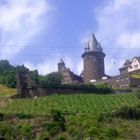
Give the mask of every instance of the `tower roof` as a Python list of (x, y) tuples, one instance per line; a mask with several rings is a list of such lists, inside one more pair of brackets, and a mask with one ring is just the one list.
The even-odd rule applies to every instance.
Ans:
[(98, 43), (98, 47), (97, 45), (99, 51), (103, 51), (103, 49), (100, 43)]
[[(89, 46), (89, 51), (97, 52), (98, 50), (98, 52), (103, 50), (100, 44), (100, 42), (99, 44), (94, 34), (92, 34), (91, 39), (90, 37), (88, 44), (87, 42), (88, 45), (87, 46)], [(86, 48), (87, 48), (88, 47), (86, 47)]]
[(85, 52), (89, 52), (90, 50), (89, 43), (87, 43), (85, 48)]
[(61, 58), (59, 62), (59, 63), (64, 64), (65, 64), (62, 58)]

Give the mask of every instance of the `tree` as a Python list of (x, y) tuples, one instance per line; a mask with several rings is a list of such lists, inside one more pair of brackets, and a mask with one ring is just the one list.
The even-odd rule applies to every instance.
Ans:
[(57, 86), (61, 85), (62, 75), (60, 73), (56, 72), (53, 72), (45, 76), (39, 76), (39, 82), (40, 86), (44, 86), (42, 87), (49, 86)]
[(39, 84), (39, 80), (38, 71), (36, 70), (32, 71), (31, 70), (31, 75), (32, 81), (33, 81), (35, 85)]
[(1, 60), (0, 63), (0, 74), (4, 74), (2, 73), (5, 72), (6, 69), (6, 71), (11, 70), (15, 68), (11, 65), (10, 64), (8, 60)]
[(0, 63), (0, 83), (5, 85), (9, 87), (16, 88), (16, 76), (17, 72), (21, 72), (29, 70), (23, 65), (21, 66), (12, 66), (9, 62), (8, 60), (1, 60)]
[(16, 72), (25, 72), (30, 70), (23, 65), (19, 66), (21, 65), (19, 65), (15, 67)]

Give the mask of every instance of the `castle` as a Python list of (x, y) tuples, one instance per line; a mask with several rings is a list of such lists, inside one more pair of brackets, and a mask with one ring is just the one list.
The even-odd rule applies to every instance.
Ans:
[(140, 85), (140, 57), (134, 57), (134, 58), (130, 60), (126, 60), (126, 61), (123, 66), (118, 70), (120, 70), (120, 74), (112, 77), (105, 74), (105, 68), (104, 63), (105, 53), (104, 53), (100, 43), (97, 40), (94, 34), (93, 34), (89, 40), (82, 55), (83, 61), (83, 67), (84, 69), (81, 75), (79, 76), (73, 73), (70, 69), (66, 67), (64, 61), (63, 62), (62, 58), (58, 64), (58, 72), (59, 72), (63, 75), (62, 84), (70, 84), (75, 83), (73, 84), (84, 83), (86, 84), (91, 83), (97, 84), (100, 83), (106, 83), (112, 85), (112, 87), (118, 88), (123, 87), (129, 87), (134, 86), (139, 87)]
[[(95, 85), (98, 84), (108, 84), (112, 86), (114, 88), (119, 88), (140, 87), (140, 57), (134, 57), (133, 59), (127, 60), (119, 70), (120, 70), (120, 74), (112, 77), (105, 74), (105, 69), (104, 62), (105, 54), (99, 42), (98, 42), (93, 34), (89, 40), (82, 55), (83, 61), (83, 67), (84, 69), (80, 76), (73, 73), (70, 69), (66, 67), (64, 62), (62, 58), (58, 64), (58, 72), (61, 73), (62, 77), (63, 77), (61, 83), (64, 84), (88, 84), (90, 83)], [(63, 86), (50, 87), (41, 87), (32, 79), (31, 72), (27, 69), (26, 71), (22, 71), (17, 73), (17, 90), (19, 94), (20, 97), (26, 97), (43, 96), (50, 95), (53, 93), (58, 93), (62, 94), (78, 92), (84, 92), (82, 88), (81, 90), (78, 85), (76, 88), (71, 88), (64, 85), (64, 88)]]

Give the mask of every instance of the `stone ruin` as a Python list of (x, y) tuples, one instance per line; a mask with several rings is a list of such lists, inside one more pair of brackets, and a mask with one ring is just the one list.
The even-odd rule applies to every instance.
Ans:
[(21, 71), (17, 73), (16, 77), (17, 81), (17, 92), (19, 96), (24, 98), (25, 97), (29, 97), (33, 96), (31, 93), (31, 89), (35, 88), (36, 84), (35, 83), (32, 79), (31, 72), (28, 70), (24, 70), (26, 71)]

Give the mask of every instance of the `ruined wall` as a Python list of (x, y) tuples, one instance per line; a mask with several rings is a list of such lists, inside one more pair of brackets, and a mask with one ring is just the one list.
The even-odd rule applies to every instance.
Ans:
[(25, 97), (29, 96), (29, 91), (28, 86), (29, 82), (28, 84), (29, 71), (25, 71), (23, 72), (18, 72), (16, 76), (17, 82), (17, 92), (20, 97)]

